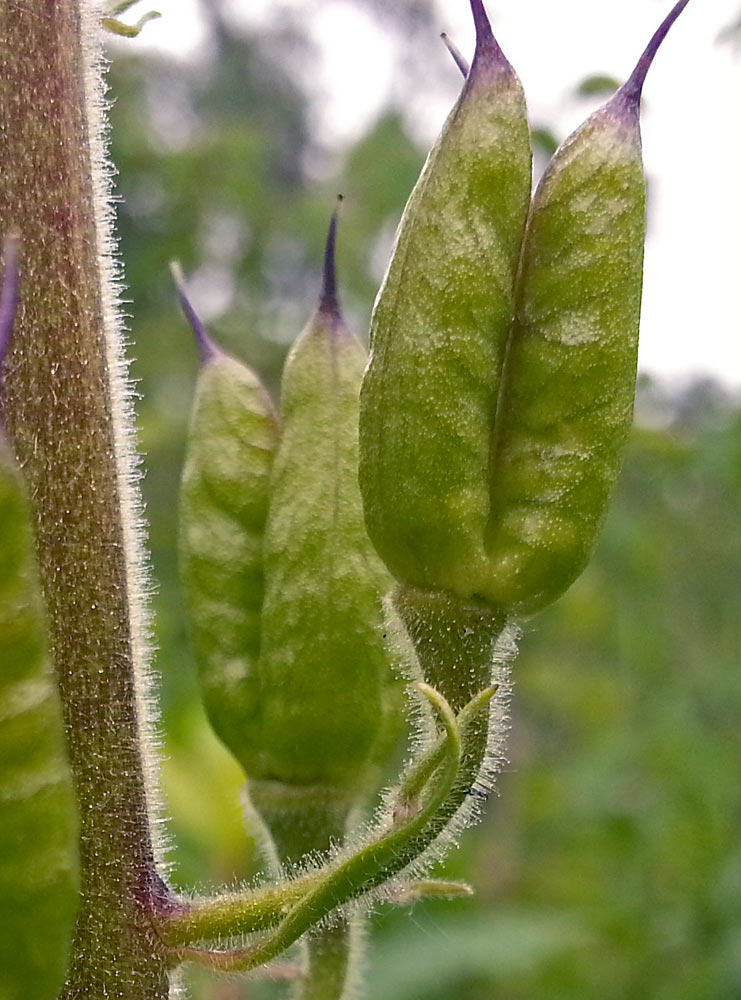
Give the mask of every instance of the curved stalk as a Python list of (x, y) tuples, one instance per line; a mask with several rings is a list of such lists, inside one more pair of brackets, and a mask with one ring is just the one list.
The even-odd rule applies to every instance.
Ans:
[[(245, 971), (272, 960), (314, 924), (340, 906), (378, 887), (402, 871), (422, 855), (446, 826), (449, 816), (446, 805), (457, 782), (465, 742), (477, 717), (487, 706), (496, 689), (491, 687), (477, 694), (456, 719), (445, 699), (426, 684), (418, 684), (419, 688), (432, 703), (443, 724), (445, 754), (426, 790), (427, 798), (404, 822), (395, 824), (376, 840), (335, 864), (334, 869), (310, 873), (279, 889), (271, 889), (223, 900), (206, 900), (183, 913), (174, 913), (162, 921), (161, 932), (179, 959), (197, 961), (222, 971)], [(277, 924), (277, 929), (252, 946), (220, 952), (191, 947), (195, 942), (242, 934)], [(289, 896), (298, 896), (297, 900), (286, 914)], [(429, 753), (437, 758), (437, 743)]]

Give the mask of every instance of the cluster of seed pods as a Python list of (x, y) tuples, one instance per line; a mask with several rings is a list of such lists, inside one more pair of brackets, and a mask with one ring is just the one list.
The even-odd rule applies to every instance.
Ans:
[(406, 587), (443, 592), (507, 615), (528, 616), (556, 599), (582, 571), (594, 545), (621, 462), (632, 418), (645, 234), (645, 185), (641, 157), (639, 110), (643, 80), (660, 43), (688, 1), (678, 2), (656, 33), (626, 84), (559, 147), (530, 201), (531, 156), (525, 104), (520, 83), (496, 41), (480, 0), (472, 0), (477, 36), (476, 53), (461, 94), (427, 162), (401, 221), (393, 257), (372, 317), (370, 360), (361, 396), (361, 483), (369, 535), (395, 578)]
[[(335, 857), (270, 938), (234, 957), (235, 970), (270, 960), (334, 908), (413, 868), (477, 789), (492, 731), (484, 715), (497, 690), (491, 676), (492, 650), (508, 619), (533, 614), (557, 598), (582, 571), (595, 542), (623, 456), (633, 408), (645, 230), (645, 193), (639, 125), (641, 90), (653, 56), (688, 0), (675, 4), (624, 86), (557, 150), (532, 197), (529, 129), (522, 87), (494, 37), (481, 0), (471, 0), (478, 42), (471, 67), (458, 57), (466, 82), (407, 205), (371, 324), (370, 358), (342, 321), (335, 280), (336, 214), (330, 227), (320, 305), (288, 356), (278, 408), (253, 372), (212, 343), (176, 275), (182, 306), (195, 332), (202, 361), (182, 487), (181, 560), (191, 631), (206, 708), (215, 731), (243, 766), (283, 861), (340, 841), (354, 808), (375, 792), (379, 772), (399, 730), (400, 686), (390, 664), (409, 638), (406, 672), (435, 711), (437, 738), (421, 742), (382, 818), (357, 848)], [(0, 575), (19, 616), (25, 674), (5, 677), (0, 693), (30, 681), (39, 693), (36, 753), (43, 765), (61, 757), (61, 722), (50, 684), (41, 602), (36, 592), (27, 502), (16, 464), (0, 433), (0, 513), (13, 541), (0, 553)], [(39, 849), (69, 853), (74, 823), (70, 782), (65, 772), (40, 808), (37, 825), (57, 836)], [(0, 312), (0, 380), (18, 298), (16, 246), (7, 242)], [(73, 863), (58, 871), (55, 905), (72, 913)], [(396, 586), (384, 620), (380, 599)], [(135, 33), (116, 20), (108, 17), (110, 29)], [(389, 630), (400, 644), (389, 651)]]
[[(194, 313), (179, 278), (180, 299), (197, 335), (202, 364), (191, 423), (181, 502), (181, 566), (204, 702), (214, 728), (250, 777), (252, 800), (271, 798), (260, 812), (293, 811), (287, 804), (293, 788), (308, 827), (309, 805), (323, 815), (334, 836), (341, 837), (348, 812), (373, 780), (373, 765), (379, 744), (388, 745), (398, 730), (400, 688), (388, 669), (379, 597), (392, 583), (366, 535), (357, 480), (359, 390), (366, 359), (365, 349), (343, 323), (336, 290), (335, 257), (337, 218), (335, 213), (328, 236), (323, 287), (317, 311), (295, 343), (284, 367), (279, 412), (255, 374), (215, 345)], [(308, 844), (306, 850), (328, 845), (329, 833), (323, 843)]]
[(417, 671), (458, 710), (490, 683), (492, 649), (507, 620), (535, 613), (560, 595), (580, 573), (592, 551), (620, 465), (632, 417), (645, 233), (645, 192), (639, 126), (641, 90), (654, 54), (688, 0), (680, 0), (655, 34), (626, 84), (557, 150), (531, 198), (531, 147), (522, 85), (495, 39), (481, 0), (471, 0), (477, 41), (471, 68), (459, 57), (466, 82), (403, 213), (391, 262), (373, 312), (369, 362), (341, 320), (334, 275), (335, 217), (330, 232), (320, 307), (285, 363), (280, 418), (256, 375), (212, 344), (180, 286), (182, 303), (197, 333), (202, 364), (182, 493), (182, 566), (206, 707), (218, 733), (254, 779), (345, 789), (356, 784), (358, 767), (369, 760), (392, 703), (378, 598), (397, 584), (388, 625), (398, 616), (412, 640)]
[[(664, 35), (689, 1), (680, 0), (657, 31), (626, 84), (559, 148), (531, 198), (532, 157), (523, 88), (495, 39), (481, 0), (471, 0), (478, 42), (470, 68), (458, 57), (466, 82), (407, 204), (371, 323), (370, 358), (341, 321), (334, 271), (336, 215), (330, 228), (320, 306), (288, 357), (278, 409), (254, 374), (211, 342), (177, 277), (182, 305), (195, 331), (202, 361), (182, 491), (181, 557), (192, 634), (206, 707), (215, 730), (245, 768), (251, 792), (284, 858), (298, 858), (295, 837), (280, 844), (287, 823), (313, 830), (303, 849), (319, 849), (340, 838), (353, 805), (370, 794), (373, 770), (392, 742), (400, 695), (389, 661), (399, 660), (437, 713), (381, 824), (381, 837), (333, 868), (266, 947), (262, 959), (312, 917), (412, 866), (470, 815), (470, 799), (488, 788), (487, 759), (502, 734), (492, 673), (493, 656), (509, 620), (533, 614), (557, 598), (581, 572), (592, 550), (620, 467), (632, 418), (645, 234), (645, 192), (639, 126), (640, 90)], [(257, 960), (254, 952), (235, 958), (235, 968)]]

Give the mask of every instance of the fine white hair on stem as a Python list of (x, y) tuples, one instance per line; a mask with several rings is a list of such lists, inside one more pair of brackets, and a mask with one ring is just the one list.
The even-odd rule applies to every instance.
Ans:
[[(509, 729), (509, 708), (511, 697), (511, 665), (517, 654), (517, 642), (520, 632), (516, 624), (508, 623), (495, 643), (492, 653), (490, 682), (499, 688), (488, 706), (487, 745), (480, 768), (472, 783), (472, 791), (426, 850), (385, 884), (349, 902), (339, 911), (346, 914), (366, 911), (377, 901), (391, 900), (408, 882), (425, 876), (456, 844), (463, 831), (479, 820), (488, 795), (494, 790), (496, 777), (506, 765), (505, 745)], [(397, 669), (411, 682), (419, 679), (421, 671), (409, 634), (394, 609), (393, 602), (389, 599), (384, 602), (386, 617), (386, 631)], [(383, 793), (381, 804), (370, 822), (354, 830), (333, 859), (338, 861), (360, 850), (390, 826), (398, 789), (390, 788)], [(430, 749), (435, 738), (435, 728), (424, 706), (429, 704), (425, 698), (413, 696), (408, 699), (413, 724), (412, 755), (407, 767), (411, 767), (420, 756)]]
[(134, 673), (138, 730), (155, 860), (161, 873), (165, 872), (165, 836), (158, 754), (161, 743), (155, 685), (151, 666), (153, 653), (150, 602), (153, 586), (146, 546), (146, 535), (140, 485), (142, 475), (134, 422), (135, 392), (131, 381), (125, 352), (127, 344), (121, 297), (123, 278), (114, 231), (113, 190), (114, 169), (108, 154), (109, 141), (105, 76), (107, 64), (103, 49), (101, 19), (103, 15), (101, 0), (82, 0), (80, 12), (86, 71), (85, 80), (87, 121), (93, 188), (101, 305), (110, 397), (110, 411), (114, 440), (118, 495), (124, 541), (130, 638)]

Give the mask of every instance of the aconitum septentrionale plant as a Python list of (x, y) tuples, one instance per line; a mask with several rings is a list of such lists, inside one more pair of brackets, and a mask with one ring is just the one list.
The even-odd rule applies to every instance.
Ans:
[[(184, 961), (218, 970), (284, 977), (302, 1000), (338, 1000), (357, 990), (358, 928), (372, 905), (467, 893), (468, 886), (428, 878), (430, 866), (474, 817), (499, 767), (517, 622), (554, 601), (582, 571), (593, 548), (620, 465), (632, 416), (645, 218), (638, 116), (642, 85), (654, 53), (688, 0), (675, 5), (623, 87), (557, 150), (532, 199), (529, 130), (521, 84), (495, 40), (481, 1), (471, 0), (477, 39), (471, 67), (455, 52), (466, 81), (409, 201), (372, 319), (369, 354), (343, 321), (335, 270), (337, 215), (330, 224), (319, 305), (287, 359), (278, 404), (248, 367), (215, 344), (201, 323), (177, 266), (175, 284), (201, 358), (180, 500), (180, 555), (187, 615), (205, 709), (215, 732), (245, 771), (246, 819), (263, 846), (265, 877), (259, 884), (203, 897), (170, 889), (163, 848), (148, 634), (147, 587), (130, 394), (123, 354), (101, 74), (101, 30), (136, 35), (120, 18), (130, 1), (106, 10), (87, 0), (4, 0), (0, 11), (0, 232), (4, 237), (0, 329), (0, 951), (3, 999), (166, 998)], [(392, 787), (379, 794), (407, 717), (414, 731), (408, 762)]]

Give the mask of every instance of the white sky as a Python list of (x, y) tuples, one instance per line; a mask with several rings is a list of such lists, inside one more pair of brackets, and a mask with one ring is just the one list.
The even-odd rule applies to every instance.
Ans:
[[(643, 120), (644, 158), (651, 185), (651, 230), (647, 242), (640, 366), (652, 374), (683, 378), (710, 373), (732, 387), (741, 388), (741, 315), (737, 285), (741, 283), (739, 236), (741, 232), (741, 117), (741, 51), (716, 42), (721, 30), (741, 14), (741, 0), (692, 0), (665, 42), (647, 79)], [(605, 72), (624, 80), (658, 23), (670, 8), (673, 0), (487, 0), (497, 38), (524, 83), (533, 122), (552, 124), (563, 136), (580, 123), (592, 107), (572, 97), (575, 84), (588, 74)], [(318, 13), (310, 0), (232, 0), (236, 9), (250, 22), (266, 21), (287, 6), (306, 16), (322, 55), (315, 115), (324, 133), (340, 147), (360, 134), (388, 100), (399, 80), (393, 69), (403, 57), (369, 16), (336, 0), (323, 4)], [(158, 0), (163, 19), (148, 25), (139, 44), (162, 45), (188, 55), (201, 41), (194, 0)], [(461, 86), (441, 45), (439, 90), (412, 98), (421, 133), (431, 142)], [(437, 0), (437, 28), (448, 31), (465, 53), (472, 53), (473, 34), (467, 0)]]

